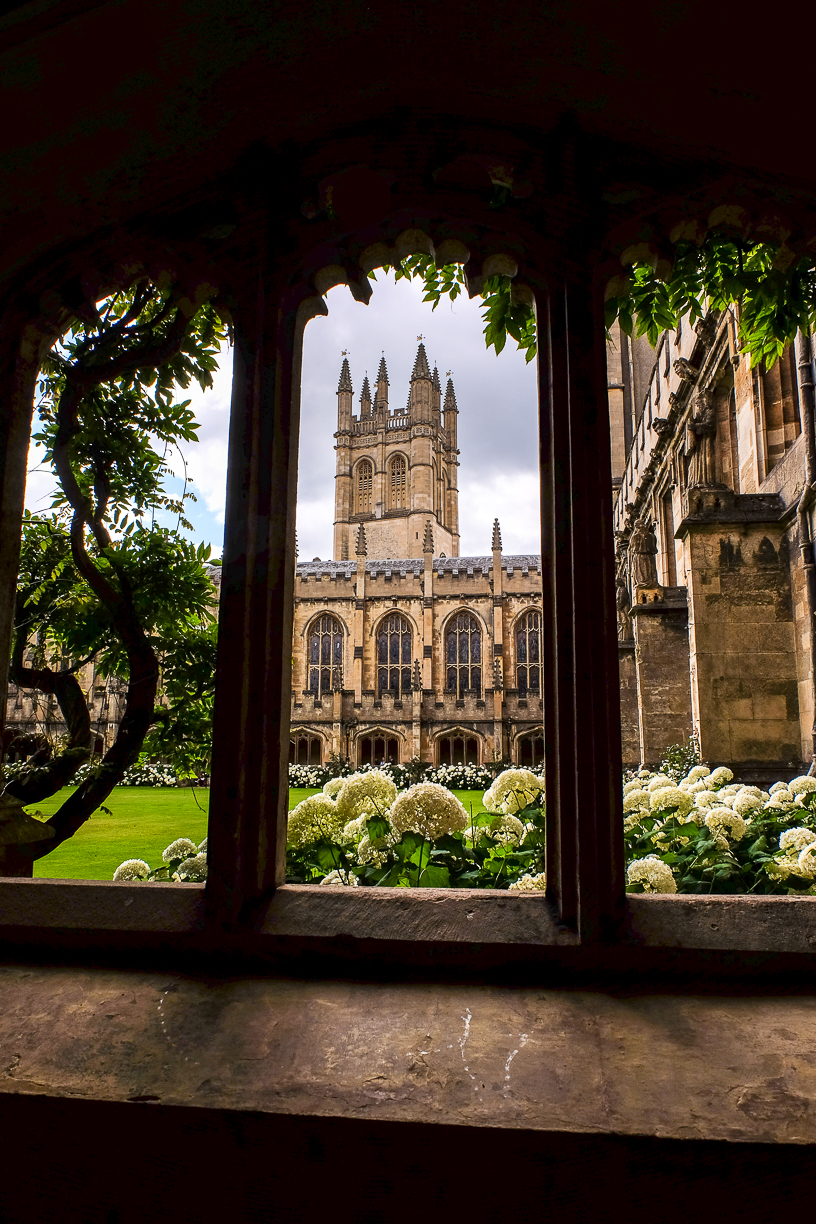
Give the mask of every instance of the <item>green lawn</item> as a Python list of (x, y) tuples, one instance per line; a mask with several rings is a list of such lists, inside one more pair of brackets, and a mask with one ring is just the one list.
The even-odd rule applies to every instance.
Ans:
[[(197, 844), (206, 836), (209, 791), (205, 789), (116, 787), (105, 803), (113, 815), (98, 810), (74, 837), (34, 864), (34, 876), (41, 878), (110, 880), (119, 863), (129, 858), (143, 858), (153, 869), (160, 865), (162, 851), (175, 837), (188, 837)], [(54, 813), (72, 789), (68, 788), (35, 807), (46, 817)], [(468, 810), (481, 808), (482, 792), (455, 792)], [(289, 796), (289, 809), (314, 790), (291, 789)]]

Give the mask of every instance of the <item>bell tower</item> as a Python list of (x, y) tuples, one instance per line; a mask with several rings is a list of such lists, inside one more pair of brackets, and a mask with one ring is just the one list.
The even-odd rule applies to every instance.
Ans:
[(449, 376), (443, 405), (438, 369), (430, 370), (424, 344), (420, 338), (405, 409), (389, 408), (389, 378), (384, 354), (380, 361), (373, 398), (367, 374), (363, 380), (359, 416), (352, 411), (353, 388), (348, 360), (344, 356), (338, 388), (338, 408), (336, 440), (336, 485), (333, 559), (348, 560), (353, 554), (359, 525), (364, 523), (369, 557), (376, 560), (422, 558), (427, 521), (432, 520), (435, 555), (459, 556), (456, 400), (452, 381)]

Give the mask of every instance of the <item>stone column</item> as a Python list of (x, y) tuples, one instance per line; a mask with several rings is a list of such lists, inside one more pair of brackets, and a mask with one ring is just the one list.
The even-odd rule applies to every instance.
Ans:
[(668, 746), (686, 741), (692, 731), (688, 621), (686, 589), (682, 587), (663, 587), (653, 598), (633, 605), (630, 613), (634, 629), (634, 669), (621, 654), (621, 711), (622, 739), (631, 752), (635, 745), (627, 742), (627, 715), (631, 713), (631, 696), (624, 700), (624, 679), (630, 681), (633, 669), (636, 677), (639, 756), (641, 765), (655, 766)]
[(698, 488), (689, 489), (677, 535), (685, 542), (689, 597), (689, 626), (693, 711), (703, 759), (744, 771), (746, 767), (767, 775), (802, 768), (794, 623), (789, 559), (782, 517), (782, 499), (777, 493), (737, 495), (725, 488)]

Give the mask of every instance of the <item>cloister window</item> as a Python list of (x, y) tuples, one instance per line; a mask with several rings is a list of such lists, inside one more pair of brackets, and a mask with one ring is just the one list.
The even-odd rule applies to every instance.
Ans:
[(411, 669), (412, 647), (412, 630), (407, 618), (400, 614), (394, 613), (386, 617), (381, 623), (377, 632), (377, 687), (380, 693), (390, 690), (396, 698), (411, 691), (412, 681)]
[(358, 740), (358, 765), (377, 765), (387, 761), (393, 763), (399, 763), (399, 741), (397, 737), (387, 735), (383, 733), (365, 735)]
[(474, 736), (467, 736), (463, 733), (455, 733), (438, 738), (438, 764), (462, 765), (460, 764), (479, 765), (479, 748), (478, 739)]
[(517, 764), (522, 767), (531, 768), (542, 765), (544, 761), (544, 739), (543, 729), (522, 737), (517, 742)]
[(460, 612), (449, 621), (445, 637), (446, 691), (455, 691), (459, 698), (463, 697), (465, 690), (472, 689), (481, 695), (482, 677), (482, 641), (481, 628), (475, 616), (468, 612)]
[(398, 455), (391, 460), (390, 473), (389, 509), (396, 509), (405, 508), (407, 504), (407, 469), (405, 457)]
[(373, 465), (370, 460), (364, 459), (358, 465), (356, 470), (355, 491), (355, 513), (370, 513), (372, 509), (373, 489)]
[(530, 610), (521, 617), (516, 626), (516, 686), (520, 697), (540, 696), (542, 689), (541, 664), (541, 613), (536, 610)]
[(308, 635), (308, 689), (318, 696), (322, 696), (342, 687), (343, 639), (343, 629), (338, 619), (331, 614), (323, 614), (313, 623)]
[(293, 735), (290, 740), (289, 760), (290, 764), (319, 766), (322, 762), (322, 745), (320, 737), (303, 732), (298, 732)]

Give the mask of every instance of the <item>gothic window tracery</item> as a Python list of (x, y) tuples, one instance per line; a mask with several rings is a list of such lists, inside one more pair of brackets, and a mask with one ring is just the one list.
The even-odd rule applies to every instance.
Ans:
[(541, 659), (541, 613), (536, 610), (530, 610), (522, 615), (516, 625), (516, 685), (519, 697), (535, 696), (540, 698), (542, 690)]
[(455, 615), (448, 623), (445, 635), (445, 656), (446, 690), (455, 692), (458, 698), (462, 698), (466, 690), (473, 689), (480, 697), (482, 682), (482, 635), (479, 623), (474, 615), (464, 611)]
[(522, 767), (533, 768), (542, 765), (544, 761), (544, 739), (543, 728), (532, 733), (519, 738), (517, 742), (517, 764)]
[(479, 765), (479, 746), (477, 736), (467, 736), (462, 732), (455, 732), (438, 738), (438, 764), (463, 765), (461, 764)]
[(390, 470), (389, 509), (399, 509), (407, 507), (407, 467), (405, 459), (402, 455), (395, 455), (391, 461)]
[(322, 743), (320, 737), (306, 732), (297, 732), (290, 738), (289, 763), (301, 765), (318, 766), (322, 763)]
[(364, 459), (358, 465), (356, 470), (355, 493), (355, 513), (371, 513), (373, 500), (373, 465), (370, 460)]
[(362, 736), (357, 742), (358, 752), (358, 765), (378, 765), (384, 762), (399, 763), (399, 738), (380, 732)]
[(308, 637), (308, 690), (320, 697), (342, 687), (343, 639), (343, 629), (338, 619), (329, 613), (321, 615), (312, 625)]
[(412, 633), (410, 624), (406, 617), (398, 613), (392, 613), (384, 618), (377, 631), (377, 687), (379, 692), (391, 691), (396, 699), (405, 694), (410, 693), (412, 686), (411, 664), (412, 648)]

